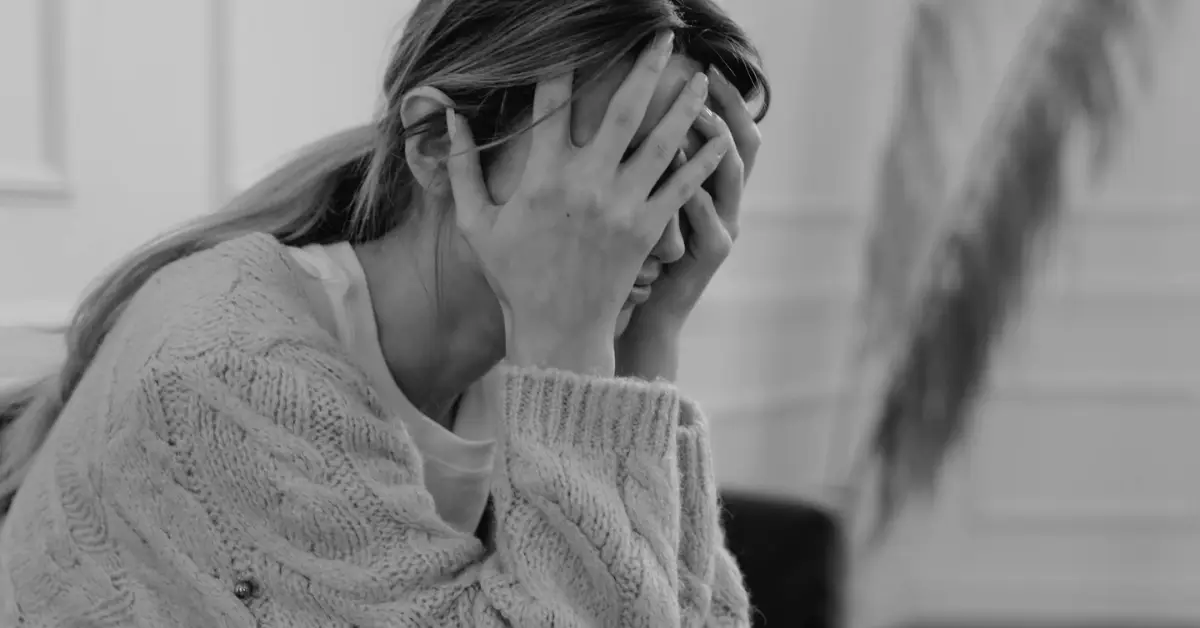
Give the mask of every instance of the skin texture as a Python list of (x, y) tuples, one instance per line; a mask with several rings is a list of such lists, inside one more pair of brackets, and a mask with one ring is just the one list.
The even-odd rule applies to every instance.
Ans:
[[(450, 146), (445, 136), (411, 140), (405, 153), (414, 176), (424, 189), (427, 204), (438, 204), (439, 210), (419, 212), (419, 218), (381, 240), (356, 247), (370, 289), (385, 358), (399, 386), (418, 408), (433, 418), (449, 423), (448, 412), (457, 396), (505, 356), (505, 329), (499, 305), (469, 246), (450, 221), (440, 219), (452, 202), (445, 163)], [(581, 90), (572, 109), (572, 141), (579, 146), (596, 135), (611, 99), (634, 65), (632, 61), (620, 64)], [(659, 123), (693, 74), (705, 70), (694, 60), (675, 54), (665, 69), (630, 148), (634, 149)], [(507, 143), (484, 174), (491, 200), (500, 205), (511, 198), (521, 180), (533, 140), (527, 132)], [(677, 218), (671, 221), (642, 267), (653, 274), (684, 256), (684, 241)], [(414, 121), (453, 105), (445, 95), (435, 89), (419, 88), (406, 100), (403, 115)], [(627, 306), (618, 318), (618, 331), (623, 331), (632, 316), (632, 307)], [(693, 150), (705, 141), (696, 133), (687, 144)]]
[[(577, 146), (585, 145), (593, 139), (599, 129), (609, 103), (634, 64), (629, 61), (620, 64), (581, 91), (572, 111), (572, 141)], [(645, 116), (631, 144), (631, 151), (637, 148), (663, 118), (687, 83), (691, 76), (704, 70), (696, 61), (680, 55), (674, 55), (664, 70), (657, 89), (648, 105)], [(495, 165), (487, 175), (488, 188), (495, 202), (500, 205), (510, 199), (522, 178), (533, 138), (525, 133), (505, 147)], [(676, 262), (684, 255), (685, 247), (678, 217), (670, 223), (643, 266), (643, 272), (659, 275), (664, 265)], [(624, 332), (629, 323), (634, 307), (627, 303), (618, 320), (617, 329), (619, 334)], [(690, 152), (694, 152), (704, 141), (694, 133), (689, 138)]]

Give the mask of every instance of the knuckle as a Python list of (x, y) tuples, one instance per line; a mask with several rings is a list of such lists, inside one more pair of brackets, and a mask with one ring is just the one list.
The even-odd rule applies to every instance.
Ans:
[(638, 125), (636, 113), (630, 106), (623, 104), (617, 104), (613, 120), (616, 127), (624, 131), (629, 131), (634, 129)]
[(726, 156), (724, 151), (715, 151), (703, 161), (704, 175), (710, 175), (716, 171), (724, 160)]
[(718, 241), (714, 247), (714, 253), (719, 259), (723, 259), (727, 257), (732, 253), (733, 243), (731, 238), (727, 236), (723, 236)]
[(716, 126), (719, 135), (732, 137), (733, 135), (732, 128), (726, 120), (720, 115), (714, 113), (709, 118), (714, 126)]
[(699, 189), (699, 186), (695, 179), (690, 177), (680, 183), (677, 192), (677, 201), (681, 204), (685, 203), (695, 195)]
[(729, 155), (731, 164), (730, 166), (734, 173), (740, 176), (744, 175), (745, 163), (741, 156), (735, 151), (730, 157)]
[(559, 184), (561, 189), (560, 195), (566, 208), (589, 213), (594, 211), (603, 206), (605, 201), (603, 192), (596, 187), (588, 186), (572, 186), (564, 182)]
[(538, 189), (535, 195), (540, 202), (539, 204), (547, 208), (558, 207), (565, 209), (572, 209), (590, 206), (592, 200), (586, 188), (580, 188), (571, 184), (571, 178), (559, 175), (545, 179), (538, 185)]
[(657, 138), (651, 145), (652, 156), (659, 162), (665, 162), (675, 159), (676, 151), (672, 149), (668, 142), (661, 138)]
[(757, 150), (762, 145), (763, 139), (760, 128), (756, 125), (751, 125), (747, 133), (748, 137), (746, 141), (750, 150)]

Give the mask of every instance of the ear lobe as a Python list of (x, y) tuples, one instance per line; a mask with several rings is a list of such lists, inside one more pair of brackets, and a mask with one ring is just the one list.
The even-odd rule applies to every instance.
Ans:
[(421, 86), (409, 91), (402, 97), (400, 109), (401, 120), (405, 128), (411, 128), (423, 120), (431, 117), (435, 121), (434, 130), (405, 139), (405, 160), (418, 184), (429, 193), (440, 194), (448, 191), (445, 163), (450, 151), (450, 142), (443, 126), (435, 123), (444, 119), (444, 109), (455, 107), (453, 101), (442, 91), (430, 86)]

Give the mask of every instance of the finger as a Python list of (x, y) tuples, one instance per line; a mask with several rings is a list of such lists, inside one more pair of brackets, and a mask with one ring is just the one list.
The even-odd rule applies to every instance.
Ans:
[[(674, 172), (686, 166), (689, 156), (686, 147), (678, 149), (670, 163), (671, 172)], [(668, 177), (663, 174), (656, 183), (651, 195), (647, 195), (648, 197), (657, 192), (664, 185), (668, 182)]]
[(762, 142), (761, 134), (753, 116), (737, 88), (714, 66), (708, 69), (712, 85), (711, 92), (723, 118), (730, 128), (738, 151), (744, 164), (743, 178), (748, 178), (753, 167)]
[(713, 197), (707, 191), (701, 190), (684, 205), (683, 211), (692, 229), (694, 240), (700, 253), (716, 254), (722, 256), (728, 254), (734, 235), (726, 227), (717, 212)]
[(660, 189), (648, 201), (654, 215), (652, 219), (656, 225), (659, 221), (664, 225), (685, 203), (702, 190), (702, 184), (716, 169), (732, 146), (726, 137), (718, 137), (707, 142), (686, 165), (676, 171)]
[(657, 87), (661, 75), (666, 66), (673, 51), (673, 33), (664, 33), (658, 37), (652, 45), (645, 50), (610, 102), (600, 127), (589, 146), (597, 158), (613, 165), (611, 169), (615, 170), (644, 118), (647, 107)]
[(532, 147), (529, 159), (539, 164), (547, 164), (555, 162), (567, 147), (571, 146), (571, 103), (574, 77), (572, 72), (564, 74), (539, 82), (535, 90), (533, 109)]
[(632, 193), (648, 195), (652, 186), (663, 174), (686, 140), (688, 131), (695, 124), (697, 116), (704, 108), (708, 79), (704, 74), (697, 72), (677, 97), (671, 108), (635, 154), (622, 168), (622, 178)]
[(465, 229), (470, 229), (491, 203), (490, 195), (487, 189), (475, 144), (469, 127), (461, 116), (448, 108), (446, 112), (448, 129), (450, 140), (450, 153), (447, 159), (447, 170), (459, 225)]
[(698, 118), (695, 128), (707, 138), (723, 138), (735, 149), (728, 151), (711, 178), (711, 189), (719, 217), (728, 225), (732, 226), (737, 224), (745, 183), (744, 162), (735, 138), (730, 127), (725, 120), (711, 111), (706, 109)]

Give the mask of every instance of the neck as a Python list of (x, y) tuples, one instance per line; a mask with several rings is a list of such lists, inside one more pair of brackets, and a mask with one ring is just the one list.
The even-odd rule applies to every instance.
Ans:
[(504, 356), (504, 329), (499, 307), (487, 283), (464, 254), (456, 233), (441, 227), (436, 219), (414, 220), (383, 239), (355, 247), (369, 286), (382, 350), (390, 371), (405, 396), (424, 414), (448, 426), (452, 421), (450, 414), (456, 400)]

